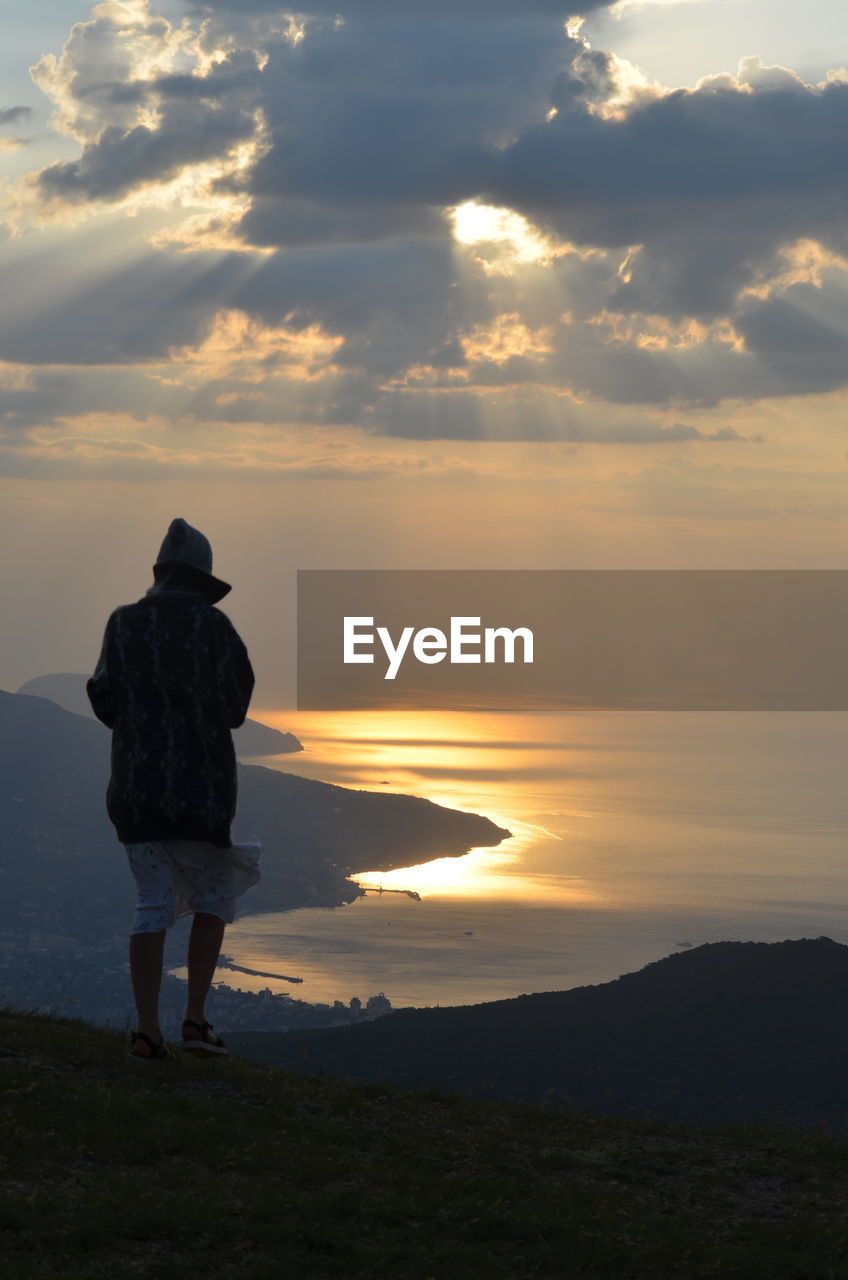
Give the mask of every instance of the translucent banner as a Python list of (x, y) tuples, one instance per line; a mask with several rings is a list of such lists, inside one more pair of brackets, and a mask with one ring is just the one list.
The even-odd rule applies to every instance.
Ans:
[(582, 707), (676, 710), (848, 710), (848, 570), (306, 570), (298, 572), (298, 707), (302, 710), (426, 707), (507, 708)]

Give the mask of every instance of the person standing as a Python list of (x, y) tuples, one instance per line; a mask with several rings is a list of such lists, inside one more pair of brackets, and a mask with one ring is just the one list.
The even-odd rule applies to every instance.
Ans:
[(231, 828), (237, 805), (237, 770), (231, 731), (245, 721), (255, 679), (245, 645), (226, 615), (215, 606), (232, 588), (212, 574), (212, 551), (207, 537), (180, 517), (171, 522), (153, 568), (154, 584), (139, 601), (116, 608), (108, 619), (98, 663), (86, 687), (94, 714), (112, 731), (111, 770), (106, 797), (107, 812), (125, 849), (136, 885), (137, 903), (129, 944), (130, 969), (138, 1022), (131, 1036), (129, 1057), (140, 1062), (169, 1058), (158, 1019), (166, 931), (182, 914), (193, 914), (188, 947), (188, 989), (181, 1047), (201, 1054), (225, 1054), (227, 1049), (206, 1018), (205, 1005), (221, 948), (225, 926), (234, 919), (235, 899), (260, 880), (258, 843), (232, 845)]

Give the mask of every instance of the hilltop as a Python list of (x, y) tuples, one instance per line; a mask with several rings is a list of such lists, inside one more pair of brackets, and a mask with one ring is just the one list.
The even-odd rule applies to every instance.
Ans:
[(473, 1096), (544, 1102), (611, 1113), (702, 1123), (767, 1120), (826, 1127), (848, 1135), (846, 992), (848, 988), (848, 946), (822, 938), (771, 943), (719, 942), (673, 954), (609, 983), (461, 1007), (399, 1010), (373, 1022), (345, 1028), (296, 1031), (286, 1035), (243, 1032), (236, 1037), (241, 1053), (299, 1071), (407, 1086), (458, 1088)]
[(713, 1131), (608, 1118), (544, 1107), (475, 1101), (449, 1093), (409, 1091), (304, 1077), (240, 1061), (174, 1062), (155, 1069), (127, 1066), (123, 1037), (79, 1023), (3, 1012), (0, 1016), (2, 1220), (5, 1280), (109, 1280), (125, 1274), (174, 1280), (188, 1273), (243, 1280), (482, 1280), (525, 1279), (695, 1280), (716, 1276), (761, 1280), (824, 1280), (844, 1274), (844, 1209), (848, 1187), (848, 1145), (828, 1138), (749, 1126)]

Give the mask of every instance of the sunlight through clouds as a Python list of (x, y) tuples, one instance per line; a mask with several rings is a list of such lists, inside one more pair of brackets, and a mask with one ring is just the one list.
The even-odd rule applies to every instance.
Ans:
[(343, 336), (327, 334), (317, 323), (299, 327), (294, 325), (295, 316), (285, 317), (283, 325), (269, 326), (237, 309), (217, 313), (207, 336), (198, 346), (175, 349), (171, 353), (174, 372), (181, 385), (201, 385), (210, 377), (223, 377), (259, 383), (282, 366), (287, 376), (298, 380), (315, 381), (340, 371), (332, 362), (333, 355), (344, 342)]
[(548, 327), (532, 330), (522, 321), (518, 313), (500, 315), (489, 325), (477, 326), (469, 333), (460, 337), (460, 343), (465, 354), (472, 363), (487, 361), (501, 365), (513, 357), (527, 357), (531, 359), (542, 359), (553, 351), (552, 340), (552, 329)]
[(738, 354), (745, 350), (744, 342), (729, 320), (716, 321), (711, 324), (703, 324), (692, 318), (676, 321), (660, 315), (631, 315), (602, 311), (587, 319), (587, 323), (597, 327), (603, 342), (635, 347), (642, 350), (669, 351), (686, 351), (711, 343), (726, 346)]
[[(73, 25), (63, 46), (37, 59), (32, 78), (50, 106), (57, 151), (17, 186), (18, 242), (8, 260), (6, 294), (24, 301), (0, 315), (4, 428), (46, 428), (90, 416), (131, 407), (138, 421), (341, 428), (387, 439), (583, 444), (739, 448), (754, 437), (722, 423), (693, 426), (696, 413), (726, 404), (728, 417), (769, 398), (835, 393), (848, 384), (848, 334), (843, 320), (848, 254), (840, 215), (848, 96), (842, 72), (812, 85), (794, 71), (740, 48), (735, 74), (719, 69), (690, 89), (668, 89), (614, 48), (592, 48), (582, 19), (565, 21), (557, 5), (413, 4), (399, 12), (381, 0), (348, 6), (313, 0), (294, 16), (262, 3), (216, 3), (191, 11), (172, 0), (163, 14), (153, 0), (105, 0)], [(28, 106), (0, 110), (0, 123), (12, 127)], [(595, 2), (589, 27), (610, 9)]]
[(550, 261), (558, 251), (549, 240), (539, 234), (524, 217), (506, 208), (497, 208), (485, 205), (475, 200), (469, 200), (449, 211), (456, 242), (465, 245), (496, 244), (502, 248), (495, 260), (484, 260), (486, 269), (494, 273), (510, 274), (512, 266), (527, 263), (542, 263)]
[(826, 281), (845, 274), (848, 278), (848, 252), (842, 253), (829, 250), (819, 242), (805, 238), (781, 247), (774, 265), (775, 269), (773, 274), (764, 275), (763, 281), (752, 283), (739, 296), (764, 299), (775, 293), (780, 293), (795, 285), (808, 284), (819, 290), (824, 288)]
[(24, 202), (34, 217), (62, 218), (69, 203), (95, 210), (105, 202), (131, 214), (146, 208), (200, 208), (206, 211), (206, 224), (196, 214), (185, 231), (177, 227), (161, 233), (163, 244), (170, 237), (183, 244), (193, 235), (197, 249), (203, 248), (205, 232), (217, 245), (250, 205), (243, 191), (245, 179), (269, 145), (263, 112), (254, 97), (261, 60), (259, 50), (206, 47), (203, 27), (194, 31), (186, 17), (178, 25), (152, 11), (148, 0), (108, 0), (93, 7), (88, 21), (75, 23), (60, 55), (46, 54), (31, 70), (32, 79), (56, 108), (51, 123), (54, 130), (77, 141), (83, 149), (79, 160), (52, 164), (23, 182)]
[(614, 53), (607, 55), (606, 72), (609, 80), (600, 101), (587, 103), (589, 112), (604, 120), (624, 120), (630, 108), (661, 97), (668, 89), (648, 76), (636, 65)]
[[(132, 92), (129, 87), (150, 84), (159, 76), (174, 71), (180, 59), (190, 64), (192, 57), (190, 46), (196, 36), (185, 19), (177, 28), (165, 19), (152, 14), (148, 0), (108, 0), (91, 8), (89, 20), (74, 24), (61, 55), (47, 54), (31, 69), (32, 79), (56, 108), (50, 125), (58, 132), (68, 135), (83, 143), (98, 138), (106, 127), (157, 126), (158, 120), (156, 109)], [(122, 96), (108, 91), (118, 83), (128, 88)], [(87, 77), (97, 77), (84, 93), (79, 92)]]

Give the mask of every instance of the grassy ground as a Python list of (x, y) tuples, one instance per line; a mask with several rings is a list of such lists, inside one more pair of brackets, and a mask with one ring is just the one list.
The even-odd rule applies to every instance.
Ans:
[(184, 1277), (188, 1269), (211, 1277), (421, 1280), (496, 1280), (501, 1277), (610, 1277), (616, 1280), (693, 1280), (697, 1277), (839, 1280), (848, 1276), (848, 1144), (818, 1136), (762, 1127), (704, 1130), (581, 1115), (540, 1107), (477, 1102), (445, 1093), (403, 1091), (293, 1075), (239, 1060), (185, 1060), (145, 1067), (126, 1063), (123, 1036), (78, 1022), (4, 1012), (0, 1016), (0, 1173), (0, 1246), (4, 1280), (73, 1276), (82, 1280), (129, 1276)]

